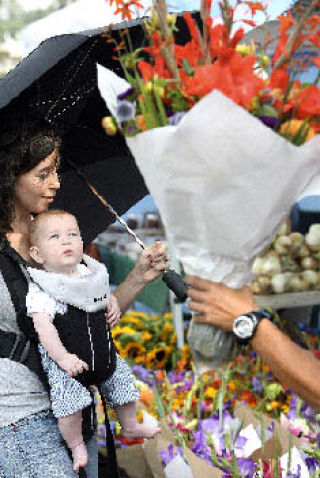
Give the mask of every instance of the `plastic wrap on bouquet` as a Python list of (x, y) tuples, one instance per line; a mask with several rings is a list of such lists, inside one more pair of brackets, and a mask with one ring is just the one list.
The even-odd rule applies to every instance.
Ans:
[[(320, 137), (315, 137), (300, 147), (294, 146), (218, 91), (213, 91), (197, 103), (182, 119), (178, 125), (152, 129), (126, 139), (149, 189), (160, 211), (169, 241), (174, 247), (178, 259), (182, 262), (185, 272), (237, 288), (251, 280), (251, 265), (255, 256), (273, 239), (277, 229), (286, 218), (293, 204), (320, 169)], [(235, 346), (233, 336), (211, 326), (192, 323), (188, 338), (197, 366), (201, 371), (215, 367), (232, 357)], [(100, 92), (112, 112), (116, 101), (112, 96), (105, 69), (98, 67), (98, 77)]]
[[(217, 91), (213, 91), (193, 107), (177, 125), (150, 130), (133, 137), (127, 138), (127, 142), (161, 213), (169, 240), (174, 246), (178, 257), (187, 273), (193, 274), (237, 288), (251, 280), (251, 265), (254, 258), (273, 238), (277, 229), (288, 215), (291, 207), (320, 168), (320, 137), (316, 137), (298, 148), (264, 125), (256, 118)], [(189, 341), (196, 360), (202, 369), (214, 367), (231, 356), (234, 343), (230, 335), (207, 325), (192, 324), (189, 336)]]

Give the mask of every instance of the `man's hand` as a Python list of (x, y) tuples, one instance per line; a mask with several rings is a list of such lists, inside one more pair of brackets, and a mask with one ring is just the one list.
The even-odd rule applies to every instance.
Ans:
[(89, 367), (87, 363), (83, 361), (75, 354), (74, 354), (66, 353), (63, 358), (57, 362), (60, 368), (67, 372), (70, 377), (76, 376), (77, 375), (81, 373), (85, 370), (89, 370)]
[(221, 328), (222, 330), (231, 331), (234, 319), (243, 314), (259, 309), (253, 298), (251, 291), (246, 286), (240, 289), (234, 289), (226, 286), (220, 283), (216, 283), (194, 276), (186, 275), (184, 280), (190, 287), (188, 290), (188, 295), (190, 298), (188, 305), (189, 309), (195, 313), (193, 320), (198, 323), (204, 323)]
[(110, 298), (106, 314), (106, 319), (110, 327), (114, 327), (120, 320), (121, 316), (121, 312), (119, 304), (117, 298), (112, 294), (110, 294)]

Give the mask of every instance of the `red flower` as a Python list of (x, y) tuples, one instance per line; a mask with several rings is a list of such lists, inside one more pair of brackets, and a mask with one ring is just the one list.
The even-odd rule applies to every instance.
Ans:
[(296, 117), (299, 119), (304, 119), (310, 117), (320, 116), (320, 91), (316, 84), (308, 87), (301, 89), (297, 102), (298, 107), (298, 111)]
[(184, 87), (187, 94), (201, 97), (215, 89), (219, 90), (238, 104), (245, 107), (249, 105), (252, 99), (264, 86), (263, 80), (256, 76), (253, 71), (253, 66), (256, 60), (253, 56), (242, 57), (239, 53), (234, 52), (227, 62), (219, 59), (211, 65), (205, 65), (196, 68), (194, 76), (187, 78)]
[(290, 76), (286, 69), (284, 68), (279, 68), (277, 69), (272, 71), (272, 73), (270, 79), (269, 85), (271, 89), (281, 89), (282, 92), (286, 92), (285, 91), (290, 80)]
[(121, 18), (122, 20), (126, 19), (131, 20), (133, 12), (129, 8), (134, 5), (135, 7), (139, 8), (143, 8), (143, 5), (137, 2), (139, 1), (135, 0), (129, 0), (126, 2), (123, 0), (116, 0), (117, 10), (113, 13), (116, 15), (121, 12)]

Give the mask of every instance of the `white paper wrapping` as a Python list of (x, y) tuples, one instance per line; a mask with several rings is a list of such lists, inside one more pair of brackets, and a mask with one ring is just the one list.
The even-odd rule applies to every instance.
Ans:
[[(168, 126), (147, 131), (126, 139), (149, 189), (160, 211), (169, 241), (173, 244), (178, 258), (182, 262), (185, 272), (237, 288), (251, 280), (251, 265), (255, 257), (273, 238), (278, 228), (287, 217), (294, 202), (300, 197), (310, 181), (320, 171), (320, 137), (316, 136), (300, 147), (294, 146), (218, 91), (213, 91), (196, 104), (184, 117), (177, 126)], [(207, 325), (193, 324), (189, 336), (189, 342), (201, 371), (215, 367), (221, 362), (230, 358), (233, 342), (231, 336)]]

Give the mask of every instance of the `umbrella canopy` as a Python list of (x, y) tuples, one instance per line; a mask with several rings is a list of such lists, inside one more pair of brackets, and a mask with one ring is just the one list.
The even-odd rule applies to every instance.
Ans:
[[(114, 57), (113, 47), (97, 30), (74, 34), (68, 34), (49, 38), (43, 42), (13, 70), (0, 80), (0, 148), (2, 134), (17, 128), (22, 130), (29, 122), (39, 122), (46, 128), (51, 127), (57, 130), (62, 138), (62, 185), (52, 206), (68, 210), (77, 216), (86, 243), (90, 242), (114, 220), (113, 216), (104, 208), (70, 166), (69, 159), (84, 172), (91, 183), (120, 215), (148, 193), (148, 191), (122, 136), (108, 137), (101, 127), (101, 118), (109, 113), (100, 95), (97, 85), (96, 63), (100, 63), (122, 77), (123, 73), (119, 63)], [(116, 25), (113, 29), (113, 38), (120, 40), (120, 29), (129, 26), (133, 48), (143, 45), (145, 36), (140, 20)], [(183, 43), (189, 39), (189, 34), (184, 23), (178, 18), (179, 42)]]

